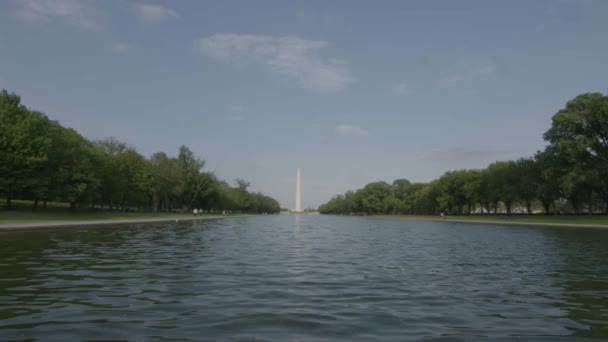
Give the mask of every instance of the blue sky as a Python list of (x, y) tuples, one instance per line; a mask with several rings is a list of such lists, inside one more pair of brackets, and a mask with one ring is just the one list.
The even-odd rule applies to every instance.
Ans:
[(592, 91), (606, 92), (608, 81), (608, 1), (591, 0), (517, 1), (223, 1), (117, 1), (35, 0), (13, 1), (0, 1), (0, 87), (19, 93), (25, 103), (93, 139), (114, 136), (137, 148), (145, 156), (161, 150), (174, 155), (181, 144), (186, 144), (223, 179), (247, 178), (255, 189), (276, 197), (284, 207), (294, 207), (295, 169), (301, 166), (303, 178), (303, 206), (315, 207), (336, 194), (362, 186), (371, 181), (407, 178), (413, 181), (430, 181), (449, 169), (480, 168), (493, 161), (529, 156), (544, 146), (542, 134), (550, 125), (551, 116), (576, 94)]

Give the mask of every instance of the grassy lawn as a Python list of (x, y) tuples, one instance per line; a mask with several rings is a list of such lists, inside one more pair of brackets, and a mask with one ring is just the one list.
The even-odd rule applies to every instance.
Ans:
[[(36, 211), (31, 210), (33, 202), (29, 201), (14, 200), (13, 203), (14, 209), (10, 210), (0, 209), (0, 224), (39, 223), (44, 222), (77, 221), (110, 220), (165, 219), (178, 219), (188, 217), (193, 217), (191, 213), (187, 214), (175, 213), (152, 213), (130, 212), (122, 212), (97, 209), (93, 210), (84, 209), (70, 210), (68, 203), (51, 202), (47, 203), (47, 210), (43, 209), (41, 203)], [(204, 216), (215, 216), (210, 214)], [(4, 202), (0, 199), (0, 203)]]
[[(573, 216), (555, 216), (533, 215), (529, 216), (523, 215), (505, 216), (507, 215), (468, 216), (465, 215), (461, 216), (445, 216), (442, 220), (451, 221), (484, 221), (523, 223), (572, 224), (595, 225), (608, 225), (608, 216), (591, 216), (587, 215)], [(418, 219), (433, 220), (441, 220), (442, 218), (438, 216), (408, 215), (380, 215), (377, 217), (390, 218)]]
[(0, 224), (31, 223), (66, 221), (112, 220), (145, 219), (177, 219), (187, 217), (192, 217), (192, 215), (182, 214), (160, 213), (135, 213), (113, 212), (93, 212), (77, 211), (75, 212), (51, 210), (45, 211), (40, 210), (35, 212), (29, 211), (8, 211), (4, 210), (0, 212)]

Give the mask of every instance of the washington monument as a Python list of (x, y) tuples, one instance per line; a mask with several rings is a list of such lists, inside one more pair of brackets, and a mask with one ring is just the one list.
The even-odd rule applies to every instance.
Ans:
[(301, 172), (300, 168), (297, 168), (296, 181), (295, 205), (295, 207), (294, 212), (299, 213), (297, 212), (302, 212), (301, 203)]

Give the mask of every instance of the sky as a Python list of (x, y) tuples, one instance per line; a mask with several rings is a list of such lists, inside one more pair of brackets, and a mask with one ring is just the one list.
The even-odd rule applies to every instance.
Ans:
[(317, 207), (336, 194), (361, 187), (372, 181), (404, 178), (418, 182), (430, 181), (450, 169), (483, 168), (493, 161), (530, 156), (545, 145), (542, 136), (551, 124), (551, 117), (572, 97), (585, 92), (607, 92), (608, 82), (608, 1), (592, 0), (513, 1), (229, 1), (164, 1), (0, 0), (0, 86), (21, 96), (23, 103), (76, 130), (91, 140), (114, 136), (148, 156), (160, 150), (175, 156), (180, 145), (187, 145), (222, 179), (244, 178), (252, 183), (251, 188), (277, 198), (283, 207), (294, 208), (296, 167), (302, 168), (302, 207)]

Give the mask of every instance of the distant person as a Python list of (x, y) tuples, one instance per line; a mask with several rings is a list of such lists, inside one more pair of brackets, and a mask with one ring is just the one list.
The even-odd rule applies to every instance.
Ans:
[(197, 216), (197, 209), (194, 209), (193, 212), (194, 216)]
[(198, 211), (199, 216), (202, 216), (203, 212), (203, 210), (199, 208)]
[(444, 217), (444, 213), (442, 212), (441, 211), (440, 215), (443, 219)]
[(225, 210), (222, 212), (223, 216), (226, 216), (226, 211)]

